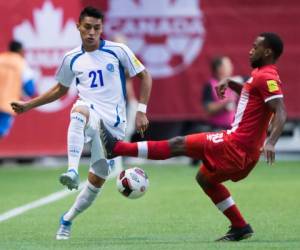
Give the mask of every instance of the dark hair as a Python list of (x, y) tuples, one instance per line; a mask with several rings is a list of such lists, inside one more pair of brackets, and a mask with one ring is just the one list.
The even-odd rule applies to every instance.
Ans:
[(8, 46), (9, 51), (14, 52), (20, 52), (23, 48), (23, 46), (21, 42), (14, 40), (10, 41), (10, 42)]
[(283, 51), (284, 47), (282, 39), (275, 33), (268, 32), (264, 32), (259, 35), (259, 36), (264, 37), (264, 46), (271, 49), (272, 50), (274, 55), (274, 59), (276, 60), (279, 58)]
[(211, 61), (211, 71), (213, 75), (216, 75), (218, 68), (222, 65), (223, 59), (226, 57), (224, 56), (218, 56), (214, 57)]
[(79, 22), (81, 22), (82, 21), (84, 17), (88, 16), (89, 17), (93, 17), (99, 19), (101, 19), (103, 22), (104, 16), (104, 15), (100, 10), (95, 8), (91, 6), (88, 6), (84, 8), (81, 12), (79, 18)]

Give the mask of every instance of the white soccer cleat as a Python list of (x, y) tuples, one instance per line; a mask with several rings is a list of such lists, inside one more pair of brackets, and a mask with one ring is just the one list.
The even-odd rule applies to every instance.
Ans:
[(73, 169), (71, 169), (67, 171), (69, 172), (64, 173), (60, 176), (59, 180), (62, 185), (67, 186), (67, 188), (71, 190), (74, 189), (78, 189), (79, 185), (79, 176), (77, 172)]
[(70, 238), (71, 232), (71, 227), (72, 223), (69, 221), (65, 221), (62, 216), (60, 220), (60, 226), (56, 234), (56, 240), (68, 240)]

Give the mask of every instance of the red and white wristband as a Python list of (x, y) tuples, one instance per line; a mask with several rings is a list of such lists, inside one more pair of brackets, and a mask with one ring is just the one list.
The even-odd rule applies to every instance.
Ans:
[(147, 105), (146, 105), (142, 103), (138, 103), (137, 110), (138, 111), (144, 113), (148, 112), (147, 111)]

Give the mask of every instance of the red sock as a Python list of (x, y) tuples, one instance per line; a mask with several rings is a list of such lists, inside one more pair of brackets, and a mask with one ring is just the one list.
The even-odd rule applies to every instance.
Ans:
[(113, 152), (118, 155), (123, 156), (128, 156), (137, 157), (138, 153), (138, 148), (137, 143), (131, 143), (122, 141), (118, 141), (114, 147)]
[(243, 227), (247, 225), (246, 221), (245, 221), (238, 208), (236, 205), (232, 205), (232, 206), (225, 210), (223, 213), (230, 221), (233, 227)]
[(236, 205), (234, 203), (228, 190), (224, 185), (217, 183), (206, 189), (204, 191), (211, 199), (214, 203), (223, 213), (230, 221), (233, 227), (243, 227), (247, 224)]
[(172, 157), (170, 148), (169, 144), (167, 140), (163, 140), (165, 141), (148, 141), (133, 143), (131, 143), (120, 141), (117, 142), (114, 148), (114, 153), (121, 156), (127, 156), (138, 157), (157, 160), (161, 160), (166, 159)]

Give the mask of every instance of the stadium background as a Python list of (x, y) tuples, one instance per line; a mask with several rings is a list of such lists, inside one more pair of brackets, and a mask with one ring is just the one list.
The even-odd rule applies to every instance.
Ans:
[[(248, 52), (251, 44), (257, 34), (263, 31), (271, 31), (278, 32), (282, 37), (285, 43), (285, 52), (278, 64), (284, 87), (288, 116), (290, 121), (297, 121), (300, 117), (300, 106), (297, 99), (300, 92), (300, 86), (297, 82), (300, 59), (300, 36), (298, 29), (300, 22), (300, 2), (296, 0), (283, 1), (255, 0), (248, 1), (228, 0), (224, 1), (212, 0), (201, 1), (195, 0), (180, 1), (176, 0), (156, 1), (135, 0), (131, 1), (124, 0), (98, 1), (87, 0), (70, 2), (59, 0), (34, 0), (28, 1), (13, 0), (0, 3), (1, 29), (0, 51), (5, 50), (9, 40), (13, 38), (19, 39), (24, 43), (26, 51), (26, 57), (31, 65), (37, 72), (39, 94), (54, 84), (53, 76), (64, 52), (76, 46), (80, 41), (76, 30), (75, 23), (81, 8), (87, 5), (94, 5), (103, 9), (108, 16), (106, 22), (119, 20), (123, 24), (130, 20), (134, 23), (155, 23), (159, 27), (165, 19), (170, 26), (156, 35), (147, 25), (128, 38), (130, 46), (130, 40), (138, 37), (147, 43), (139, 56), (149, 68), (155, 70), (155, 66), (147, 65), (148, 61), (143, 60), (144, 53), (150, 45), (161, 45), (162, 50), (172, 51), (171, 46), (167, 41), (172, 35), (181, 37), (180, 32), (184, 32), (185, 46), (180, 53), (173, 50), (168, 61), (171, 71), (166, 74), (155, 73), (152, 96), (149, 105), (149, 117), (152, 123), (148, 137), (155, 138), (167, 137), (186, 132), (183, 127), (190, 123), (192, 128), (195, 124), (201, 124), (205, 119), (205, 115), (201, 107), (200, 95), (203, 82), (209, 77), (209, 61), (213, 55), (226, 54), (232, 58), (235, 66), (235, 72), (244, 75), (249, 74)], [(5, 157), (55, 155), (66, 155), (66, 135), (69, 118), (69, 112), (76, 95), (72, 90), (69, 95), (61, 101), (51, 106), (32, 111), (17, 118), (10, 135), (0, 142), (0, 156)], [(131, 13), (126, 13), (129, 2), (138, 8)], [(153, 12), (147, 12), (147, 5), (153, 10), (157, 9), (161, 16), (153, 16)], [(183, 1), (187, 7), (182, 11), (175, 5)], [(194, 29), (186, 31), (184, 24), (190, 24), (194, 22)], [(112, 12), (113, 5), (120, 7), (120, 11)], [(112, 33), (107, 31), (104, 37), (109, 40)], [(115, 27), (115, 32), (123, 32), (119, 25)], [(189, 16), (188, 10), (194, 10), (195, 16)], [(168, 3), (167, 7), (161, 7), (161, 3)], [(179, 20), (178, 26), (171, 26)], [(154, 58), (160, 58), (158, 51)], [(198, 44), (199, 48), (191, 48)], [(160, 62), (156, 60), (154, 64)]]
[[(75, 220), (70, 241), (54, 241), (61, 214), (69, 208), (78, 193), (62, 187), (57, 179), (66, 169), (66, 134), (71, 106), (77, 93), (73, 90), (63, 100), (17, 117), (13, 128), (9, 136), (0, 141), (0, 158), (38, 157), (35, 163), (15, 164), (15, 160), (5, 159), (0, 167), (0, 249), (83, 249), (136, 250), (233, 249), (300, 249), (299, 183), (300, 129), (300, 106), (297, 100), (299, 89), (297, 70), (299, 66), (299, 42), (300, 2), (296, 0), (242, 0), (129, 0), (64, 1), (60, 0), (1, 0), (0, 4), (1, 28), (0, 51), (4, 51), (10, 38), (20, 39), (25, 45), (27, 59), (37, 73), (39, 94), (49, 88), (53, 83), (53, 75), (65, 52), (80, 43), (75, 23), (81, 8), (89, 3), (104, 8), (106, 15), (116, 18), (107, 22), (119, 21), (123, 23), (132, 20), (145, 26), (139, 32), (146, 35), (146, 41), (156, 44), (166, 43), (165, 37), (183, 31), (183, 37), (189, 39), (188, 47), (181, 56), (173, 55), (171, 65), (180, 66), (168, 77), (155, 76), (152, 97), (149, 105), (151, 126), (148, 136), (160, 138), (188, 132), (188, 127), (204, 124), (205, 118), (199, 99), (203, 82), (209, 77), (209, 61), (214, 54), (227, 54), (234, 60), (236, 74), (249, 75), (248, 52), (254, 37), (262, 31), (268, 30), (280, 33), (285, 42), (285, 53), (278, 64), (284, 85), (289, 118), (285, 131), (292, 133), (279, 139), (277, 150), (296, 151), (296, 161), (280, 160), (281, 154), (276, 154), (276, 164), (271, 167), (261, 160), (249, 177), (238, 183), (226, 183), (243, 213), (255, 230), (255, 236), (242, 243), (225, 244), (212, 242), (219, 236), (223, 235), (229, 224), (222, 213), (217, 212), (207, 197), (199, 188), (195, 181), (196, 168), (191, 168), (185, 159), (178, 158), (168, 161), (133, 162), (148, 172), (150, 187), (145, 196), (137, 200), (126, 199), (117, 192), (114, 178), (107, 182), (102, 194), (88, 210)], [(88, 160), (84, 158), (79, 169), (81, 180), (86, 181)], [(157, 31), (165, 31), (162, 36), (149, 36), (153, 29), (153, 23), (165, 23)], [(126, 4), (112, 15), (111, 3)], [(133, 14), (130, 3), (143, 8)], [(182, 67), (182, 56), (191, 60)], [(154, 50), (162, 53), (173, 46), (165, 46), (163, 50)], [(181, 3), (181, 9), (174, 8), (174, 3)], [(198, 43), (203, 45), (196, 50), (193, 45)], [(105, 38), (109, 39), (111, 34), (106, 31)], [(125, 167), (133, 166), (125, 160)], [(176, 22), (179, 26), (167, 26)], [(153, 13), (162, 16), (153, 18)], [(152, 58), (163, 59), (161, 55)], [(132, 33), (131, 42), (136, 37)], [(144, 3), (150, 4), (146, 9)], [(122, 19), (117, 17), (122, 13)], [(138, 56), (143, 60), (143, 55)]]

